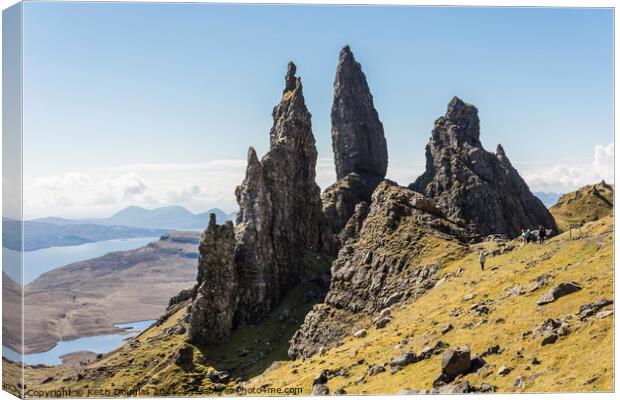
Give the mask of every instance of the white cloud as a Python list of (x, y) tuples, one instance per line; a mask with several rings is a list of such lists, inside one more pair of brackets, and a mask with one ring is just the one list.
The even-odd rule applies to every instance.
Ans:
[(90, 183), (90, 179), (84, 172), (70, 172), (72, 173), (67, 173), (61, 176), (54, 176), (37, 178), (34, 182), (35, 187), (47, 190), (65, 190), (63, 189), (78, 187), (83, 188)]
[(107, 179), (103, 181), (104, 185), (112, 191), (112, 195), (119, 193), (121, 193), (125, 199), (131, 200), (136, 196), (142, 194), (146, 191), (147, 187), (142, 178), (136, 173), (132, 172), (133, 173), (126, 174), (114, 179)]
[(595, 172), (604, 179), (608, 180), (613, 183), (614, 175), (614, 142), (606, 146), (597, 145), (595, 148), (595, 153), (593, 167)]
[[(174, 204), (183, 206), (194, 212), (203, 212), (212, 207), (219, 207), (229, 212), (237, 209), (234, 192), (245, 176), (246, 160), (216, 160), (203, 163), (134, 164), (69, 172), (61, 175), (40, 177), (24, 180), (24, 213), (27, 218), (39, 217), (51, 215), (65, 217), (93, 217), (108, 216), (126, 206), (135, 205), (151, 208)], [(519, 171), (533, 191), (558, 192), (567, 192), (603, 179), (613, 183), (614, 144), (605, 146), (596, 146), (591, 161), (571, 164), (550, 165), (542, 163), (517, 164)], [(416, 179), (424, 170), (424, 165), (390, 165), (387, 178), (405, 186)], [(322, 190), (335, 182), (335, 170), (333, 159), (323, 158), (317, 161), (316, 180)]]
[(589, 184), (592, 184), (604, 180), (609, 183), (614, 183), (614, 144), (612, 143), (606, 146), (596, 145), (592, 161), (588, 163), (562, 164), (550, 166), (539, 165), (534, 167), (523, 166), (521, 173), (532, 191), (553, 192), (559, 192), (564, 193), (572, 191)]
[(68, 172), (62, 175), (38, 177), (24, 182), (25, 199), (24, 212), (27, 218), (46, 216), (50, 215), (66, 217), (96, 217), (107, 216), (128, 205), (135, 205), (151, 208), (174, 204), (183, 206), (195, 212), (203, 212), (212, 207), (220, 207), (230, 212), (237, 208), (234, 196), (235, 187), (242, 181), (245, 172), (246, 160), (217, 160), (208, 163), (150, 164), (135, 164)]

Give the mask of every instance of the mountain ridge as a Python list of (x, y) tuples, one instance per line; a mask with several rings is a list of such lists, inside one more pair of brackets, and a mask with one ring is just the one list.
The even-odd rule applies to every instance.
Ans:
[(28, 221), (46, 223), (58, 225), (81, 224), (91, 224), (109, 226), (113, 225), (149, 229), (205, 229), (208, 225), (210, 213), (215, 213), (217, 221), (222, 223), (229, 219), (234, 222), (237, 212), (227, 213), (218, 208), (213, 208), (201, 213), (195, 214), (183, 207), (175, 205), (149, 209), (138, 206), (132, 205), (119, 210), (110, 217), (102, 218), (70, 219), (55, 217), (49, 217), (33, 219)]

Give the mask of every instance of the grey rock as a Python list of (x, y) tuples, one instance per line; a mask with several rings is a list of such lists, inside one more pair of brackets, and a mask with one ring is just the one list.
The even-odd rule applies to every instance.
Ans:
[(524, 388), (525, 386), (525, 379), (521, 376), (518, 376), (513, 384), (514, 387), (520, 388)]
[(392, 320), (390, 317), (379, 318), (375, 323), (375, 327), (378, 329), (381, 329), (388, 325)]
[(410, 364), (414, 363), (418, 361), (418, 359), (415, 353), (411, 352), (407, 352), (405, 353), (400, 355), (392, 359), (390, 363), (390, 366), (395, 367), (403, 367)]
[(373, 376), (383, 372), (385, 372), (385, 368), (383, 366), (379, 365), (372, 365), (368, 367), (367, 376)]
[(396, 292), (398, 293), (394, 293), (387, 298), (384, 303), (384, 307), (388, 307), (394, 304), (399, 301), (402, 297), (402, 293)]
[(546, 334), (545, 334), (542, 341), (541, 340), (541, 345), (543, 346), (555, 343), (557, 341), (558, 337), (559, 336), (555, 333), (548, 333)]
[(471, 388), (468, 381), (463, 381), (456, 384), (449, 384), (443, 385), (438, 388), (438, 393), (443, 394), (452, 394), (467, 393), (471, 392)]
[(484, 357), (490, 355), (494, 355), (501, 354), (503, 351), (502, 347), (499, 345), (495, 345), (490, 347), (480, 355)]
[(585, 320), (599, 312), (602, 308), (607, 306), (613, 304), (613, 300), (606, 299), (602, 299), (594, 303), (586, 304), (582, 305), (579, 310), (576, 314), (581, 320)]
[(382, 180), (386, 173), (388, 160), (387, 145), (384, 135), (383, 127), (373, 103), (373, 98), (360, 65), (355, 59), (349, 47), (345, 46), (340, 53), (334, 86), (334, 100), (331, 113), (332, 125), (332, 138), (336, 167), (337, 179), (341, 179), (352, 172), (377, 175)]
[(505, 366), (501, 366), (498, 370), (498, 374), (501, 375), (505, 375), (509, 374), (512, 370), (509, 368)]
[(469, 371), (471, 367), (470, 350), (468, 347), (460, 347), (458, 348), (451, 348), (445, 351), (442, 357), (441, 370), (441, 374), (446, 378), (445, 382), (448, 383), (454, 380), (456, 377)]
[(173, 355), (173, 359), (174, 363), (184, 370), (186, 372), (192, 371), (196, 368), (193, 362), (193, 349), (190, 347), (182, 347)]
[(557, 227), (554, 219), (542, 202), (532, 194), (528, 186), (508, 159), (500, 144), (494, 154), (485, 150), (480, 141), (480, 124), (477, 108), (455, 97), (450, 101), (446, 114), (436, 120), (429, 143), (426, 148), (426, 171), (409, 187), (436, 201), (437, 205), (452, 221), (458, 221), (472, 233), (481, 237), (496, 234), (502, 234), (512, 238), (518, 236), (523, 228), (534, 228), (541, 224), (557, 233)]
[[(342, 321), (350, 317), (365, 315), (374, 319), (392, 302), (405, 302), (413, 295), (419, 296), (426, 292), (437, 279), (437, 273), (442, 266), (437, 264), (420, 264), (415, 257), (409, 257), (415, 250), (416, 242), (429, 235), (441, 240), (449, 240), (456, 251), (460, 245), (465, 250), (468, 236), (464, 230), (442, 216), (424, 212), (412, 206), (413, 200), (421, 198), (420, 194), (386, 180), (380, 183), (373, 193), (368, 214), (357, 238), (347, 243), (339, 252), (331, 267), (331, 280), (324, 304), (315, 306), (291, 340), (288, 354), (291, 358), (312, 356), (321, 346), (332, 347), (342, 338), (351, 334), (351, 327), (343, 327)], [(386, 244), (396, 256), (384, 256)], [(408, 236), (411, 240), (402, 240)], [(379, 320), (390, 317), (383, 316)]]
[(445, 324), (440, 330), (441, 333), (444, 334), (448, 333), (450, 331), (454, 328), (452, 324)]
[(237, 305), (238, 276), (234, 260), (235, 238), (232, 222), (228, 221), (223, 225), (217, 225), (215, 214), (211, 214), (209, 224), (202, 237), (199, 247), (197, 286), (196, 295), (192, 303), (189, 322), (189, 341), (196, 343), (216, 343), (226, 338), (232, 329), (234, 315)]
[(329, 388), (324, 384), (316, 384), (312, 386), (311, 395), (320, 396), (328, 395), (329, 393)]
[(333, 232), (338, 233), (346, 227), (348, 232), (342, 233), (340, 239), (343, 244), (351, 235), (351, 229), (364, 218), (363, 211), (359, 213), (353, 226), (349, 226), (350, 219), (356, 210), (356, 205), (363, 202), (368, 203), (375, 188), (385, 176), (388, 164), (387, 143), (385, 139), (383, 126), (373, 103), (373, 99), (361, 66), (355, 59), (349, 47), (345, 46), (340, 53), (334, 84), (334, 96), (331, 114), (332, 132), (332, 144), (336, 169), (337, 182), (324, 191), (323, 198), (324, 211), (330, 221)]
[(270, 132), (270, 149), (260, 161), (253, 148), (249, 149), (245, 180), (235, 191), (239, 209), (236, 226), (229, 223), (218, 227), (213, 217), (201, 243), (201, 255), (196, 296), (193, 301), (189, 329), (191, 342), (212, 343), (220, 341), (235, 327), (258, 323), (279, 304), (280, 300), (303, 278), (300, 261), (307, 252), (333, 253), (335, 244), (323, 212), (319, 188), (315, 181), (317, 153), (311, 126), (311, 116), (306, 107), (300, 78), (295, 77), (296, 69), (294, 63), (289, 63), (284, 92), (280, 103), (272, 110), (273, 126)]
[(537, 300), (537, 305), (542, 305), (547, 304), (553, 302), (562, 297), (580, 290), (582, 289), (580, 285), (574, 282), (564, 282), (552, 288), (549, 292), (542, 296)]
[(356, 338), (363, 338), (367, 336), (368, 332), (364, 329), (361, 329), (357, 331), (352, 335)]

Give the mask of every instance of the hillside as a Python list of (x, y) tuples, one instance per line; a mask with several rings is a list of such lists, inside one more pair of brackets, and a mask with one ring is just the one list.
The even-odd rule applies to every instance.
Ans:
[(192, 232), (173, 232), (165, 235), (159, 240), (134, 250), (108, 253), (104, 256), (71, 264), (45, 273), (25, 287), (25, 353), (47, 351), (59, 341), (80, 337), (121, 332), (112, 324), (158, 318), (164, 310), (170, 298), (181, 290), (193, 285), (196, 274), (197, 247), (199, 234)]
[[(613, 299), (613, 220), (610, 216), (584, 225), (580, 239), (570, 239), (565, 232), (542, 245), (519, 246), (515, 241), (501, 245), (491, 242), (470, 246), (470, 251), (455, 260), (447, 259), (432, 288), (423, 294), (392, 307), (392, 322), (383, 329), (375, 328), (367, 317), (344, 321), (350, 333), (365, 327), (367, 336), (350, 334), (334, 347), (305, 359), (287, 360), (288, 341), (311, 305), (305, 297), (308, 287), (298, 287), (259, 325), (236, 330), (228, 342), (218, 346), (198, 347), (186, 343), (186, 302), (171, 309), (167, 318), (122, 347), (87, 367), (26, 368), (32, 389), (52, 390), (61, 386), (72, 389), (91, 390), (114, 387), (119, 390), (143, 390), (143, 394), (202, 395), (227, 390), (262, 391), (301, 388), (301, 394), (310, 394), (315, 377), (323, 372), (328, 390), (333, 393), (340, 390), (350, 394), (379, 393), (398, 393), (407, 390), (429, 390), (441, 369), (441, 354), (446, 347), (469, 346), (472, 353), (481, 354), (487, 364), (477, 371), (456, 379), (457, 384), (467, 379), (470, 386), (500, 392), (529, 392), (612, 391), (613, 385), (613, 306), (595, 307), (578, 316), (581, 307), (605, 299)], [(543, 337), (536, 337), (536, 328), (549, 319), (564, 319), (567, 325), (555, 343), (542, 346)], [(537, 299), (561, 282), (577, 282), (583, 289), (544, 305), (536, 305)], [(409, 351), (419, 354), (428, 345), (436, 350), (427, 352), (429, 357), (400, 367), (392, 374), (390, 360)], [(490, 253), (485, 270), (481, 272), (476, 253), (482, 245)], [(5, 368), (13, 366), (4, 360)]]
[(587, 222), (593, 221), (613, 213), (614, 193), (613, 186), (601, 181), (600, 183), (585, 186), (573, 192), (563, 195), (555, 205), (550, 208), (551, 212), (562, 231), (566, 231), (570, 226), (577, 227), (582, 225)]

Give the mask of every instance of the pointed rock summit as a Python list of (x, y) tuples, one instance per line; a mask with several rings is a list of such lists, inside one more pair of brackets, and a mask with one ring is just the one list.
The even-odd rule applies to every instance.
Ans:
[[(192, 306), (190, 335), (191, 341), (199, 343), (213, 343), (220, 340), (236, 327), (260, 322), (303, 277), (301, 260), (307, 251), (328, 253), (332, 251), (331, 235), (323, 214), (319, 188), (315, 181), (317, 153), (311, 126), (311, 116), (305, 105), (300, 79), (295, 76), (296, 66), (289, 62), (282, 99), (273, 111), (273, 126), (270, 132), (270, 149), (260, 161), (253, 147), (249, 149), (246, 176), (243, 182), (235, 191), (239, 208), (232, 247), (231, 242), (232, 226), (217, 226), (213, 220), (203, 237), (199, 273), (198, 290)], [(229, 279), (230, 291), (224, 279)]]
[(557, 232), (557, 226), (550, 213), (540, 200), (533, 195), (525, 182), (510, 162), (502, 146), (498, 145), (496, 154), (486, 151), (480, 141), (480, 124), (477, 108), (455, 97), (450, 101), (446, 114), (436, 120), (429, 143), (426, 148), (426, 172), (408, 187), (435, 200), (438, 205), (450, 219), (468, 228), (471, 233), (479, 235), (505, 234), (511, 237), (519, 236), (522, 228), (533, 228), (542, 225)]
[(345, 46), (340, 53), (334, 85), (334, 98), (331, 115), (332, 129), (332, 143), (338, 182), (327, 189), (323, 195), (324, 210), (332, 224), (332, 230), (336, 233), (340, 232), (354, 212), (355, 206), (361, 202), (369, 202), (372, 193), (380, 181), (385, 178), (388, 162), (387, 146), (383, 127), (373, 103), (373, 98), (360, 64), (355, 59), (349, 47)]
[(332, 142), (336, 166), (337, 180), (343, 179), (350, 173), (357, 173), (363, 176), (370, 175), (374, 178), (383, 179), (386, 174), (388, 162), (387, 146), (383, 126), (374, 105), (373, 98), (360, 64), (355, 59), (349, 47), (345, 46), (340, 53), (334, 86), (334, 99), (331, 113), (332, 129)]

